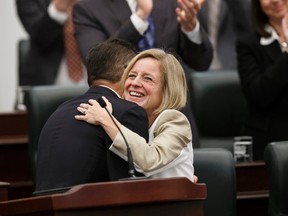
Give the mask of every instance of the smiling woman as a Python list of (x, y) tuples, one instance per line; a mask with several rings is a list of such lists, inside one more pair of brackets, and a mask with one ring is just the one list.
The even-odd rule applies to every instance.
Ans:
[[(124, 90), (124, 98), (132, 101), (143, 107), (147, 113), (149, 118), (149, 127), (151, 125), (160, 112), (166, 109), (174, 109), (178, 110), (185, 106), (186, 100), (187, 89), (184, 71), (178, 60), (171, 54), (166, 53), (162, 50), (158, 49), (151, 49), (141, 53), (134, 58), (127, 67), (122, 77), (121, 86)], [(137, 98), (130, 96), (131, 91), (143, 93), (143, 97)]]
[(248, 103), (249, 112), (245, 127), (245, 134), (253, 137), (253, 156), (255, 160), (263, 160), (263, 156), (265, 147), (269, 142), (288, 140), (287, 125), (288, 117), (287, 113), (288, 105), (288, 78), (287, 74), (288, 64), (288, 52), (287, 48), (288, 36), (288, 0), (256, 0), (252, 2), (252, 18), (255, 29), (257, 33), (248, 35), (239, 39), (237, 43), (238, 69), (243, 92)]
[(138, 60), (134, 65), (131, 70), (127, 75), (128, 75), (124, 85), (124, 97), (125, 99), (136, 103), (140, 106), (144, 108), (148, 115), (150, 121), (149, 122), (150, 126), (157, 116), (157, 112), (155, 112), (160, 106), (162, 101), (163, 91), (163, 79), (164, 79), (163, 75), (160, 71), (160, 66), (158, 60), (150, 57), (146, 57)]
[[(147, 143), (144, 138), (133, 132), (122, 125), (115, 119), (116, 123), (120, 128), (127, 140), (131, 149), (134, 158), (136, 169), (151, 178), (170, 177), (186, 177), (193, 181), (194, 172), (193, 161), (192, 134), (189, 122), (185, 116), (179, 110), (186, 105), (186, 94), (187, 90), (185, 76), (182, 66), (174, 56), (160, 49), (151, 49), (142, 52), (132, 59), (125, 70), (121, 81), (121, 85), (123, 89), (123, 95), (125, 99), (136, 103), (144, 108), (148, 115), (149, 121), (149, 142)], [(80, 104), (78, 110), (84, 115), (79, 115), (75, 116), (76, 119), (85, 121), (92, 124), (101, 125), (113, 141), (113, 143), (109, 149), (124, 159), (127, 159), (126, 144), (117, 128), (105, 110), (94, 100), (89, 100), (89, 104)], [(111, 114), (113, 104), (104, 98)]]

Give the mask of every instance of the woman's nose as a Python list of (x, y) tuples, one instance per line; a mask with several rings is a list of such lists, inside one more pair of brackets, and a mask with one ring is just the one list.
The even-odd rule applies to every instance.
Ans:
[(138, 77), (134, 77), (136, 78), (131, 82), (133, 85), (140, 86), (142, 83), (141, 79), (142, 81), (141, 77), (137, 76)]

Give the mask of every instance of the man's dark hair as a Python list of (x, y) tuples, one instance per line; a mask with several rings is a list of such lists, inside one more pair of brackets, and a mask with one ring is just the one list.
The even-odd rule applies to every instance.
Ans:
[(86, 59), (87, 67), (88, 79), (88, 83), (90, 87), (95, 80), (103, 79), (113, 83), (120, 81), (120, 80), (125, 68), (129, 62), (137, 53), (136, 48), (130, 43), (126, 41), (119, 39), (110, 39), (102, 43), (98, 44), (90, 49), (89, 53)]

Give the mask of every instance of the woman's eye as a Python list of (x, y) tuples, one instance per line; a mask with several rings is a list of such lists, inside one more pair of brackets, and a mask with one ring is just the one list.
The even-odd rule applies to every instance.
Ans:
[(154, 80), (150, 77), (145, 77), (145, 80), (151, 81)]
[(135, 78), (137, 76), (134, 74), (128, 74), (128, 78)]

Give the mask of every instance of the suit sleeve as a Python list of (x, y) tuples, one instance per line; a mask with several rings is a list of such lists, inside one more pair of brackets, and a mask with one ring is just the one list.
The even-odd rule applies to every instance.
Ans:
[(36, 43), (40, 50), (48, 50), (56, 46), (59, 41), (63, 41), (63, 26), (59, 24), (55, 21), (50, 18), (48, 12), (48, 8), (49, 4), (47, 1), (33, 0), (16, 0), (17, 11), (19, 18), (25, 29), (28, 33), (31, 39), (35, 43)]
[[(119, 38), (128, 41), (133, 44), (136, 45), (139, 40), (141, 36), (133, 25), (128, 15), (127, 19), (122, 24), (117, 21), (116, 23), (112, 19), (106, 18), (107, 17), (105, 13), (110, 13), (105, 10), (98, 10), (97, 16), (92, 14), (94, 13), (90, 10), (94, 7), (89, 4), (92, 2), (80, 2), (74, 6), (73, 15), (73, 21), (75, 25), (75, 35), (82, 59), (85, 61), (86, 57), (90, 50), (93, 46), (103, 42), (110, 38)], [(111, 35), (112, 29), (116, 29), (118, 30)], [(116, 25), (118, 27), (113, 27)]]
[(208, 70), (212, 61), (213, 55), (213, 50), (212, 45), (205, 30), (201, 27), (200, 28), (200, 32), (202, 40), (202, 44), (197, 44), (190, 41), (187, 36), (183, 33), (181, 33), (181, 37), (182, 41), (180, 45), (180, 55), (188, 66), (197, 71), (203, 71)]
[[(189, 122), (183, 114), (177, 111), (173, 110), (171, 111), (163, 112), (161, 117), (158, 121), (154, 131), (154, 136), (155, 138), (148, 143), (145, 139), (122, 125), (121, 129), (127, 140), (131, 149), (134, 161), (139, 170), (145, 173), (154, 171), (159, 169), (167, 165), (173, 161), (181, 155), (182, 149), (186, 147), (191, 140), (192, 136)], [(126, 160), (126, 146), (122, 136), (118, 133), (110, 149), (115, 153)]]

